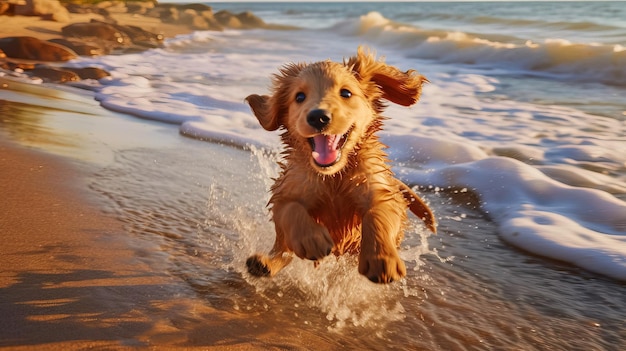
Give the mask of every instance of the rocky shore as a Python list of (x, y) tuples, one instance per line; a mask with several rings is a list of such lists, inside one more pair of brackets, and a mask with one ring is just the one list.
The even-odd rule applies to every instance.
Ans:
[(0, 0), (0, 76), (25, 76), (53, 83), (73, 82), (85, 79), (98, 79), (109, 75), (107, 71), (94, 67), (78, 69), (64, 66), (63, 62), (82, 56), (132, 53), (162, 46), (164, 38), (199, 30), (221, 31), (226, 29), (281, 28), (267, 23), (250, 12), (234, 13), (223, 10), (216, 12), (210, 6), (198, 3), (186, 4), (158, 3), (154, 1), (121, 1), (79, 2), (65, 0)]

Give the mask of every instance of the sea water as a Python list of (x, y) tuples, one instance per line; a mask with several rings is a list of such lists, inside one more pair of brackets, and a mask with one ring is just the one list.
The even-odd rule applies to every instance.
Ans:
[[(294, 27), (282, 30), (227, 30), (223, 32), (196, 32), (166, 40), (165, 47), (128, 55), (76, 59), (70, 65), (102, 67), (113, 76), (83, 86), (95, 91), (95, 97), (103, 107), (145, 119), (168, 123), (189, 139), (162, 146), (136, 147), (119, 153), (115, 163), (98, 174), (96, 189), (112, 199), (133, 234), (156, 240), (173, 273), (180, 276), (212, 303), (284, 326), (334, 332), (339, 345), (376, 348), (481, 349), (620, 349), (626, 336), (624, 303), (626, 272), (626, 6), (623, 2), (382, 3), (214, 3), (214, 10), (253, 11), (267, 22)], [(420, 101), (412, 108), (390, 106), (381, 139), (387, 145), (396, 175), (428, 199), (439, 220), (439, 236), (432, 236), (414, 218), (400, 252), (410, 271), (404, 281), (388, 286), (375, 286), (356, 273), (354, 258), (325, 259), (318, 267), (297, 259), (274, 279), (253, 279), (244, 270), (248, 254), (270, 250), (274, 234), (265, 206), (281, 148), (278, 135), (262, 129), (243, 100), (248, 94), (268, 94), (271, 76), (286, 62), (340, 61), (355, 54), (358, 46), (366, 46), (402, 70), (415, 69), (428, 78)]]
[(216, 10), (223, 7), (236, 11), (251, 10), (271, 23), (295, 26), (294, 30), (270, 30), (198, 32), (168, 40), (165, 48), (129, 55), (76, 60), (75, 65), (97, 65), (112, 72), (112, 78), (102, 80), (95, 97), (104, 107), (150, 119), (180, 124), (181, 133), (187, 136), (245, 147), (252, 145), (269, 150), (280, 149), (277, 135), (263, 131), (242, 100), (251, 93), (268, 93), (270, 76), (284, 63), (342, 59), (354, 55), (358, 46), (368, 46), (400, 69), (416, 69), (429, 79), (420, 102), (412, 108), (391, 107), (382, 137), (396, 166), (396, 173), (406, 182), (424, 188), (469, 189), (481, 198), (482, 208), (498, 226), (498, 235), (511, 244), (540, 255), (566, 261), (598, 273), (626, 280), (626, 205), (623, 200), (626, 187), (626, 46), (626, 9), (622, 3), (443, 3), (215, 4)]

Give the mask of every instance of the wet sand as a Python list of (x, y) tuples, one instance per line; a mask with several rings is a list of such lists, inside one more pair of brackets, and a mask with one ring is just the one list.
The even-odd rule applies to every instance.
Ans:
[(0, 349), (23, 350), (68, 350), (94, 348), (113, 349), (156, 347), (213, 350), (286, 349), (333, 349), (328, 343), (302, 331), (285, 333), (257, 319), (250, 319), (248, 314), (225, 310), (223, 306), (211, 306), (182, 279), (173, 275), (161, 264), (158, 247), (147, 247), (146, 242), (130, 235), (122, 222), (102, 210), (110, 207), (103, 198), (88, 186), (99, 166), (44, 152), (45, 144), (39, 144), (39, 151), (19, 144), (0, 128), (0, 232), (3, 242), (0, 251)]
[(71, 348), (122, 345), (122, 340), (146, 340), (146, 334), (155, 327), (154, 317), (150, 312), (152, 303), (169, 299), (168, 288), (173, 282), (166, 276), (158, 274), (139, 260), (124, 239), (122, 224), (99, 211), (84, 181), (85, 173), (62, 159), (30, 150), (3, 141), (0, 145), (0, 191), (3, 199), (0, 203), (0, 225), (3, 240), (1, 260), (0, 293), (3, 297), (0, 303), (0, 345), (13, 347), (35, 345), (45, 348)]

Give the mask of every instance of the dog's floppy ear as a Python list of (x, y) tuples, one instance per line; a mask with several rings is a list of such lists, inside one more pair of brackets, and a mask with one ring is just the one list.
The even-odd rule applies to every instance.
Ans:
[(355, 57), (350, 58), (346, 65), (351, 68), (359, 80), (365, 82), (370, 81), (377, 85), (380, 89), (382, 93), (382, 98), (394, 103), (404, 106), (409, 106), (417, 102), (420, 96), (422, 85), (429, 81), (414, 70), (410, 70), (403, 72), (395, 67), (388, 65), (381, 60), (377, 61), (373, 53), (367, 52), (360, 46)]
[(249, 104), (255, 116), (256, 116), (263, 128), (269, 131), (274, 131), (283, 125), (283, 120), (288, 111), (288, 104), (293, 99), (291, 88), (293, 78), (297, 77), (300, 72), (306, 65), (304, 64), (288, 64), (280, 69), (279, 73), (273, 77), (273, 96), (252, 94), (245, 99)]
[(277, 115), (274, 112), (270, 105), (270, 101), (271, 97), (266, 95), (261, 96), (256, 94), (252, 94), (245, 99), (249, 104), (254, 114), (257, 118), (261, 125), (265, 130), (272, 131), (276, 130), (279, 127)]

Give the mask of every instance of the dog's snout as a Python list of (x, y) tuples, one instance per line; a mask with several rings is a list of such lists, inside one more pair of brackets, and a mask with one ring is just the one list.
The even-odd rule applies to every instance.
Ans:
[(330, 114), (326, 111), (322, 109), (314, 109), (309, 112), (307, 116), (307, 123), (319, 131), (323, 130), (330, 122), (331, 120)]

